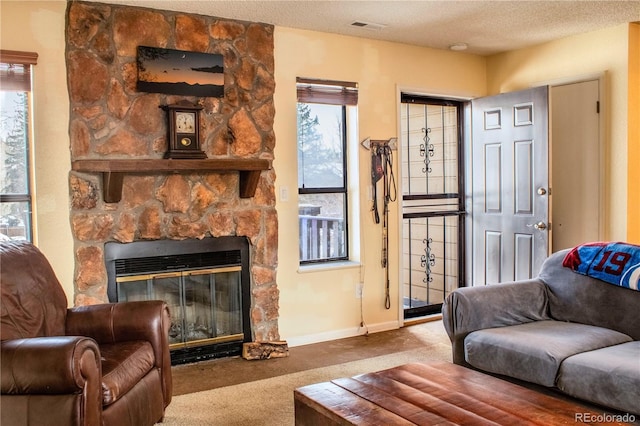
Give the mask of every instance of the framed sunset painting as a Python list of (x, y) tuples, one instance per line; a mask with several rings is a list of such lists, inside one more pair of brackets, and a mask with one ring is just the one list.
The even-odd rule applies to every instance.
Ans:
[(204, 97), (222, 97), (224, 93), (224, 76), (223, 55), (210, 53), (194, 52), (143, 46), (138, 46), (137, 53), (137, 90), (144, 92), (161, 93), (165, 94)]

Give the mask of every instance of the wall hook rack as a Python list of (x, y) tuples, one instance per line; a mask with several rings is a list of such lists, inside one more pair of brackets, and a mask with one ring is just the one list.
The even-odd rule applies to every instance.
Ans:
[(367, 138), (362, 141), (361, 144), (365, 149), (371, 150), (372, 147), (377, 147), (387, 145), (393, 150), (397, 150), (397, 139), (398, 138), (394, 137), (386, 140), (372, 140), (371, 138)]

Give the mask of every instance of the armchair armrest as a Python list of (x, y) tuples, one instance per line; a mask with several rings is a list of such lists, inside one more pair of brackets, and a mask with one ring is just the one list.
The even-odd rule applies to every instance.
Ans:
[(140, 301), (136, 302), (113, 303), (83, 306), (68, 309), (66, 323), (66, 334), (92, 337), (100, 344), (109, 344), (123, 341), (140, 340), (148, 341), (154, 346), (154, 350), (162, 344), (163, 340), (167, 340), (168, 332), (168, 324), (166, 334), (162, 323), (169, 320), (168, 308), (163, 301)]
[(101, 369), (99, 348), (94, 340), (86, 337), (68, 336), (44, 337), (9, 340), (1, 342), (0, 349), (1, 393), (13, 395), (40, 394), (70, 394), (84, 391), (96, 398), (95, 406), (100, 407), (100, 389)]
[(477, 330), (520, 324), (540, 320), (545, 320), (550, 318), (548, 314), (548, 297), (545, 284), (537, 278), (523, 281), (506, 283), (477, 287), (466, 287), (458, 289), (448, 295), (443, 304), (442, 310), (444, 327), (452, 343), (453, 351), (453, 362), (459, 364), (466, 365), (464, 358), (464, 338), (470, 333)]
[(169, 350), (168, 335), (170, 324), (170, 313), (167, 305), (164, 301), (153, 300), (149, 301), (126, 302), (92, 305), (72, 308), (67, 310), (66, 329), (66, 335), (79, 335), (92, 337), (100, 344), (111, 344), (124, 341), (140, 340), (149, 342), (153, 348), (155, 360), (155, 366), (161, 370), (165, 403), (165, 407), (171, 400), (172, 381), (171, 372), (171, 362)]

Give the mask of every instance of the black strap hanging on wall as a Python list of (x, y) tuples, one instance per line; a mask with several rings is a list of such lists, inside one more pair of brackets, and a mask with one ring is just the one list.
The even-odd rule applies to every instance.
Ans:
[(390, 310), (390, 281), (388, 263), (388, 223), (389, 203), (397, 200), (397, 189), (394, 171), (393, 170), (393, 157), (392, 150), (396, 148), (396, 138), (385, 140), (372, 140), (367, 138), (360, 144), (371, 151), (371, 167), (372, 193), (373, 198), (372, 209), (374, 216), (374, 220), (376, 224), (380, 223), (380, 217), (378, 209), (377, 194), (378, 181), (383, 180), (383, 210), (382, 243), (381, 265), (385, 270), (385, 308)]
[(373, 200), (372, 210), (374, 214), (374, 219), (376, 224), (380, 223), (380, 217), (378, 209), (377, 200), (377, 183), (384, 175), (384, 170), (383, 165), (382, 154), (374, 146), (371, 150), (371, 176), (372, 190), (373, 192), (372, 196)]

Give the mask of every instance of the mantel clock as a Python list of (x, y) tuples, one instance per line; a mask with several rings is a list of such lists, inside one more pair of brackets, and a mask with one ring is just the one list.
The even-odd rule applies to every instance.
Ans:
[(168, 150), (165, 155), (165, 158), (176, 159), (202, 159), (207, 158), (206, 154), (200, 149), (199, 132), (199, 113), (204, 107), (184, 103), (186, 104), (176, 104), (163, 106), (163, 110), (167, 111), (168, 126)]

